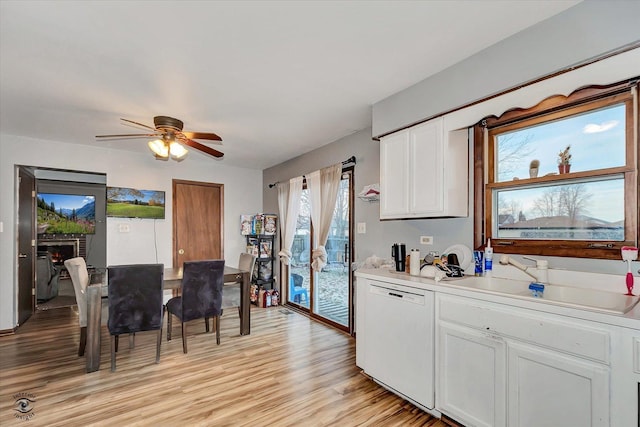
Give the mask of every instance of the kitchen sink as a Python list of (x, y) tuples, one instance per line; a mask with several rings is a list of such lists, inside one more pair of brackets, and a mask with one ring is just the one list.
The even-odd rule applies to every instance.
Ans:
[(500, 294), (525, 295), (529, 293), (528, 287), (529, 282), (492, 277), (486, 277), (466, 276), (462, 278), (452, 278), (444, 279), (441, 283), (445, 284), (458, 285), (470, 288), (482, 290)]
[(529, 288), (529, 282), (502, 278), (468, 276), (463, 278), (443, 280), (442, 284), (453, 285), (490, 293), (503, 294), (526, 299), (532, 299), (544, 303), (621, 315), (627, 313), (638, 303), (640, 296), (629, 296), (619, 293), (567, 286), (546, 284), (542, 297), (534, 297)]
[(618, 293), (573, 287), (556, 285), (545, 285), (543, 296), (540, 299), (546, 302), (555, 303), (567, 306), (572, 306), (617, 314), (624, 314), (633, 308), (639, 300), (640, 296), (630, 296)]

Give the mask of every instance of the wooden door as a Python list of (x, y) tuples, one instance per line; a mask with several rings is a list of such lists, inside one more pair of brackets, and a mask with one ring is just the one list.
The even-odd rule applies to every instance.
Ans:
[(173, 180), (173, 267), (182, 267), (184, 261), (210, 259), (223, 259), (223, 212), (224, 186), (220, 184), (178, 180)]
[(35, 177), (28, 168), (20, 166), (18, 170), (18, 276), (17, 280), (18, 284), (17, 292), (18, 296), (18, 326), (23, 324), (33, 314), (35, 305), (34, 285), (35, 281), (34, 270), (35, 258)]

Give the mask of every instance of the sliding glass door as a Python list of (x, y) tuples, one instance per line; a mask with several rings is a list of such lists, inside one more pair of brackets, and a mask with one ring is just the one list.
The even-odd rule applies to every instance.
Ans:
[(352, 183), (353, 169), (351, 168), (343, 172), (328, 239), (325, 245), (327, 253), (327, 265), (319, 272), (314, 273), (311, 267), (311, 247), (313, 228), (311, 223), (308, 190), (304, 189), (302, 194), (296, 234), (292, 248), (293, 260), (290, 270), (289, 291), (288, 302), (308, 311), (314, 317), (318, 317), (346, 331), (351, 331), (352, 282), (350, 265), (352, 242), (352, 212), (353, 194)]

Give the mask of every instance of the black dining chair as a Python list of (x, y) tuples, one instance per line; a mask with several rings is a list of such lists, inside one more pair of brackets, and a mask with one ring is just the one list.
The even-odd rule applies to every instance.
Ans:
[(224, 260), (205, 260), (201, 261), (188, 261), (183, 264), (183, 276), (181, 286), (181, 295), (170, 299), (166, 304), (168, 315), (167, 340), (171, 341), (172, 323), (172, 314), (180, 320), (182, 327), (183, 352), (187, 353), (187, 322), (198, 319), (204, 318), (206, 332), (209, 332), (209, 318), (213, 318), (216, 330), (216, 343), (220, 345), (220, 318), (222, 302), (222, 289), (224, 282)]
[(164, 314), (163, 297), (163, 278), (164, 268), (163, 264), (139, 264), (135, 265), (108, 266), (108, 283), (109, 311), (108, 328), (111, 335), (111, 372), (116, 370), (116, 357), (119, 335), (124, 334), (134, 334), (138, 332), (157, 330), (156, 363), (159, 363), (162, 334), (162, 327)]

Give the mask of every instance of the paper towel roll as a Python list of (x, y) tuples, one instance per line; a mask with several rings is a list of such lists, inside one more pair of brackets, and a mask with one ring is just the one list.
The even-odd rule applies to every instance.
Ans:
[(412, 249), (410, 253), (410, 274), (414, 276), (419, 276), (420, 274), (420, 268), (421, 260), (420, 251), (417, 249)]

